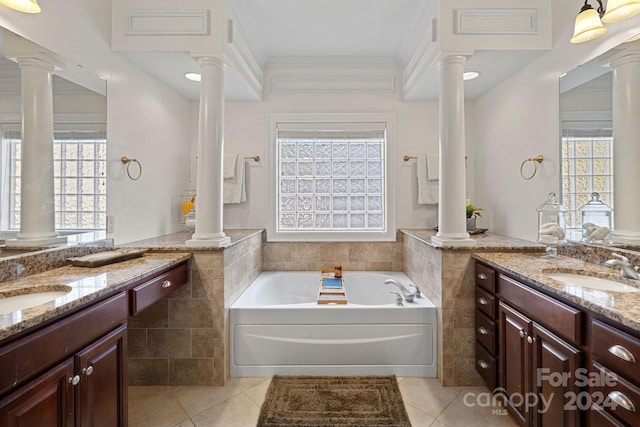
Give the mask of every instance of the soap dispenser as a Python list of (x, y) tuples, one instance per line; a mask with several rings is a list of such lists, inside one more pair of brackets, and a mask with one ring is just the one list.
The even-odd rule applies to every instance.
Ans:
[(612, 208), (605, 203), (601, 201), (599, 193), (595, 192), (591, 194), (591, 199), (580, 208), (582, 219), (582, 241), (587, 243), (600, 244), (611, 244), (612, 212)]
[(541, 205), (537, 208), (538, 216), (538, 237), (537, 241), (547, 246), (545, 257), (554, 258), (557, 256), (557, 246), (565, 243), (566, 216), (567, 210), (559, 201), (555, 193), (551, 191), (548, 195), (546, 202)]

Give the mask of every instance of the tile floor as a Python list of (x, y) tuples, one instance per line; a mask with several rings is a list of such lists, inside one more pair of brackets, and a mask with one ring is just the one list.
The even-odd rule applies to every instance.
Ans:
[[(263, 400), (270, 382), (270, 378), (233, 378), (223, 387), (170, 387), (129, 387), (129, 427), (252, 427), (256, 425)], [(442, 387), (436, 379), (404, 377), (398, 379), (404, 402), (413, 427), (512, 427), (517, 425), (508, 415), (495, 414), (491, 412), (505, 412), (500, 408), (486, 407), (483, 397), (487, 397), (488, 389), (483, 387)]]

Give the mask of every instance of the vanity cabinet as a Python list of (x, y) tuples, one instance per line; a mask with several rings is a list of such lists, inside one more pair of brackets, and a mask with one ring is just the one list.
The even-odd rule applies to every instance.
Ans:
[(481, 264), (477, 263), (475, 267), (475, 327), (476, 369), (492, 391), (497, 387), (498, 357), (498, 353), (497, 326), (496, 322), (497, 314), (497, 300), (495, 294), (496, 283), (495, 278), (495, 272), (491, 269)]
[(101, 426), (110, 427), (127, 425), (127, 404), (125, 368), (126, 348), (127, 292), (120, 292), (12, 342), (0, 348), (0, 426)]
[(598, 394), (605, 397), (596, 408), (590, 411), (591, 425), (626, 425), (635, 426), (640, 425), (640, 339), (613, 326), (595, 319), (591, 323), (591, 342), (594, 343), (591, 352), (592, 365), (591, 370), (598, 373), (603, 380), (593, 386), (591, 390), (592, 395)]

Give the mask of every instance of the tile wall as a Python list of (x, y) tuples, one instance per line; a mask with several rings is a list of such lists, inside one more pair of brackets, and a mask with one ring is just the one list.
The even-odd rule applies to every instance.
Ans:
[(128, 331), (128, 367), (129, 385), (224, 385), (228, 378), (229, 338), (228, 330), (229, 306), (249, 285), (262, 270), (262, 233), (257, 233), (222, 250), (194, 250), (190, 266), (190, 279), (188, 284), (129, 320)]
[(483, 381), (475, 369), (474, 328), (474, 264), (471, 251), (444, 250), (438, 249), (407, 233), (404, 237), (404, 271), (420, 288), (437, 307), (438, 319), (438, 377), (443, 386), (463, 386), (482, 385)]

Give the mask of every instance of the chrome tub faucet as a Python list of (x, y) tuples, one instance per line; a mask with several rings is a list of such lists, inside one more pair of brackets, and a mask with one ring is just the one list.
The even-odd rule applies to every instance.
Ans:
[[(390, 285), (395, 286), (402, 295), (407, 302), (413, 302), (416, 297), (420, 298), (421, 296), (420, 292), (417, 286), (413, 284), (409, 285), (416, 289), (412, 291), (408, 289), (401, 283), (398, 280), (391, 278), (384, 280), (384, 285)], [(392, 292), (397, 294), (396, 292), (390, 291)]]

